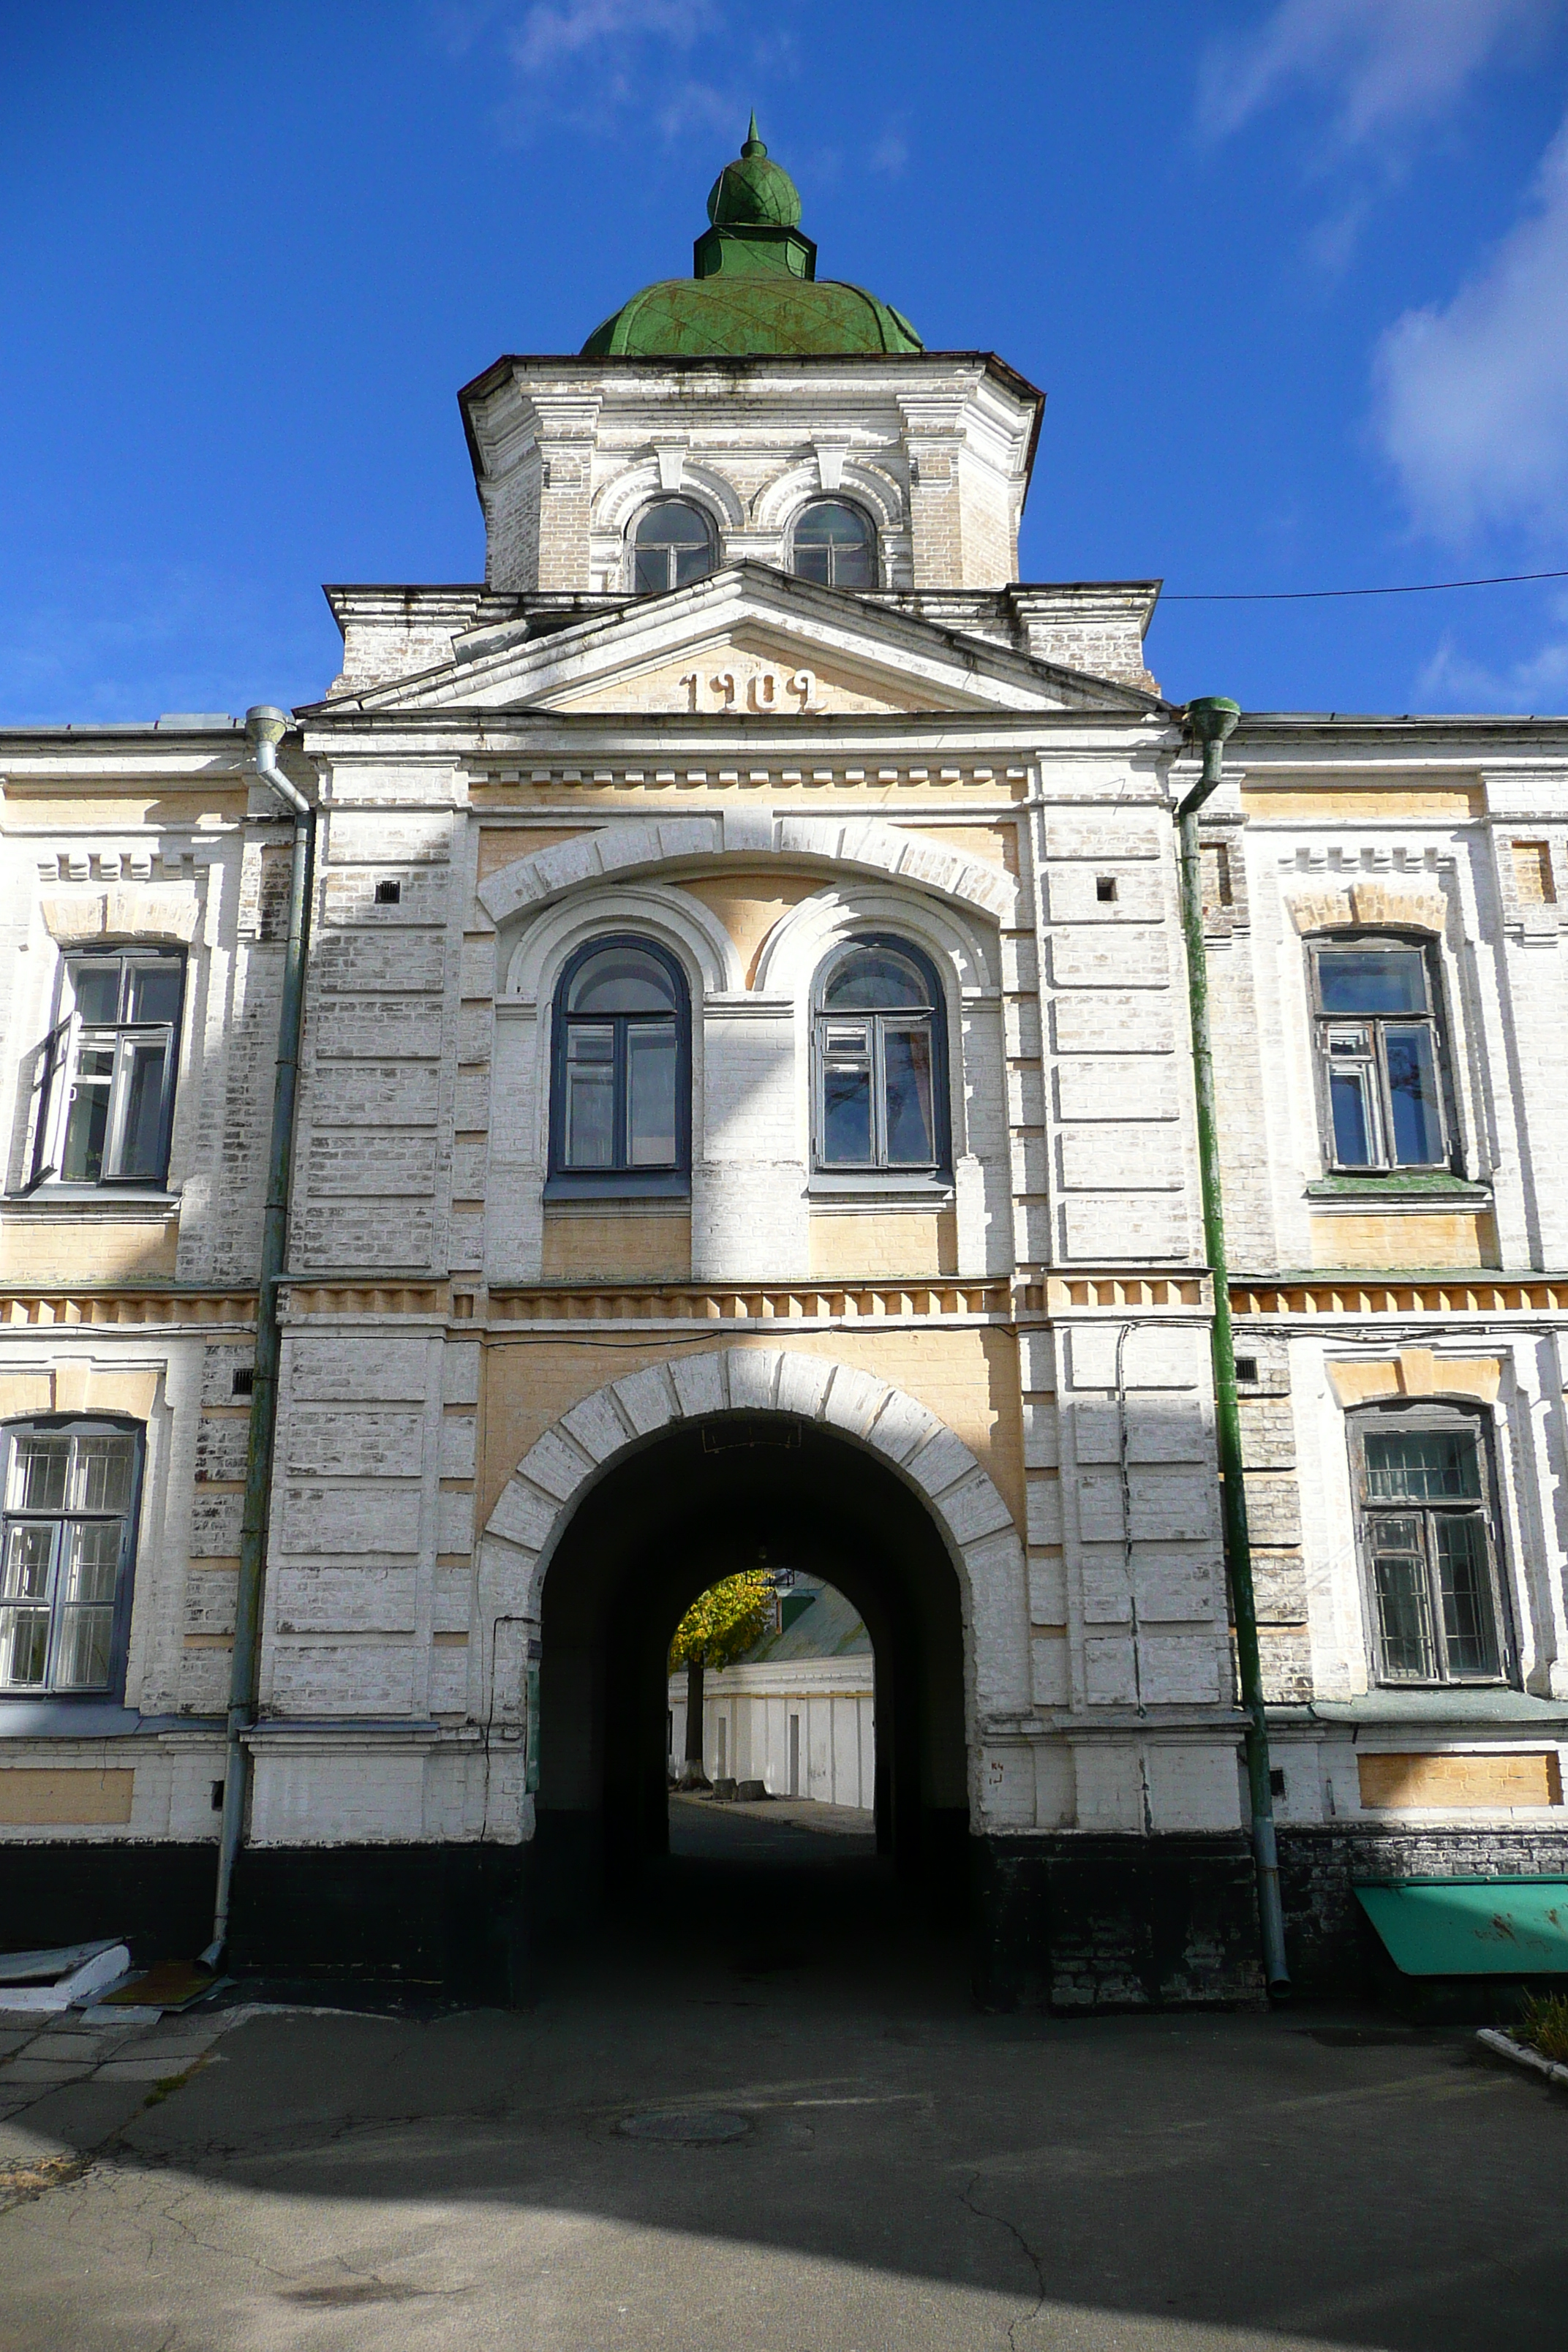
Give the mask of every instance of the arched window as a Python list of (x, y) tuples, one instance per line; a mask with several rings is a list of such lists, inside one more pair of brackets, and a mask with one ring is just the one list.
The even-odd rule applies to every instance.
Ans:
[(1426, 1402), (1371, 1408), (1352, 1417), (1351, 1434), (1359, 1538), (1368, 1589), (1376, 1679), (1390, 1685), (1503, 1680), (1510, 1670), (1507, 1616), (1497, 1572), (1491, 1474), (1485, 1425), (1480, 1414), (1454, 1405)]
[(1426, 946), (1399, 935), (1358, 934), (1314, 941), (1310, 949), (1315, 985), (1315, 1023), (1327, 1162), (1335, 1171), (1365, 1173), (1406, 1169), (1441, 1170), (1450, 1162), (1445, 1117), (1446, 1069), (1435, 975)]
[(815, 1163), (821, 1171), (942, 1172), (947, 1161), (946, 1066), (942, 994), (927, 957), (902, 940), (879, 936), (848, 942), (824, 965), (817, 977), (814, 1013)]
[(793, 537), (793, 571), (799, 577), (844, 590), (874, 590), (878, 585), (875, 534), (870, 520), (861, 509), (838, 499), (822, 499), (806, 505), (796, 520)]
[(554, 999), (550, 1192), (558, 1193), (657, 1192), (686, 1190), (689, 1166), (689, 1014), (685, 979), (673, 956), (644, 939), (621, 937), (594, 941), (574, 954), (563, 971)]
[(128, 1623), (142, 1433), (133, 1425), (103, 1420), (67, 1420), (52, 1417), (7, 1426), (0, 1434), (5, 1517), (0, 1568), (0, 1696), (103, 1695), (119, 1687)]
[(645, 509), (637, 521), (634, 538), (634, 589), (637, 593), (658, 593), (693, 583), (714, 570), (715, 541), (709, 521), (701, 510), (684, 499), (662, 499)]

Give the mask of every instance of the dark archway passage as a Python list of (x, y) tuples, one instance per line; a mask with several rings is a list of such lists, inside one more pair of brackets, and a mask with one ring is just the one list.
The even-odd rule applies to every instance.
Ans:
[(863, 1618), (875, 1652), (877, 1843), (885, 1871), (954, 1921), (963, 1915), (968, 1829), (963, 1618), (958, 1577), (926, 1506), (880, 1459), (833, 1431), (784, 1415), (731, 1412), (669, 1431), (621, 1459), (585, 1493), (559, 1540), (545, 1579), (542, 1605), (541, 1741), (532, 1915), (542, 1929), (562, 1931), (645, 1897), (668, 1851), (667, 1647), (676, 1622), (696, 1593), (765, 1555), (835, 1584)]

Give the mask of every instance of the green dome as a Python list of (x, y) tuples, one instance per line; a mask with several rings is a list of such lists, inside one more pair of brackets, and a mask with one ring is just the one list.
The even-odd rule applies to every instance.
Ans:
[(841, 282), (758, 276), (659, 281), (640, 290), (592, 333), (583, 347), (584, 357), (631, 354), (706, 357), (921, 351), (924, 345), (909, 320), (865, 289)]
[(583, 346), (583, 356), (637, 355), (700, 358), (920, 352), (923, 342), (903, 314), (857, 285), (816, 279), (816, 245), (799, 230), (800, 201), (792, 179), (768, 158), (753, 117), (740, 159), (724, 166), (709, 197), (710, 227), (696, 240), (692, 278), (660, 281), (644, 288), (596, 328)]
[(740, 160), (726, 163), (710, 192), (707, 207), (710, 222), (721, 226), (763, 226), (797, 229), (802, 215), (799, 194), (789, 174), (769, 159), (767, 148), (758, 136), (753, 110), (747, 139), (742, 144)]

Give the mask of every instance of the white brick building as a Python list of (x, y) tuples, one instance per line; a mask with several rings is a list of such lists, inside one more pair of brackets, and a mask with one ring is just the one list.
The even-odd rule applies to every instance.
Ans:
[[(876, 1643), (882, 1833), (912, 1871), (971, 1871), (983, 1982), (999, 2000), (1228, 1998), (1257, 1981), (1257, 1934), (1220, 1526), (1189, 1027), (1172, 811), (1197, 772), (1182, 719), (1142, 665), (1157, 583), (1019, 585), (1016, 540), (1043, 402), (991, 354), (926, 352), (897, 312), (813, 278), (776, 174), (753, 153), (725, 174), (694, 279), (646, 290), (575, 358), (501, 359), (461, 395), (489, 539), (483, 585), (333, 588), (345, 665), (323, 699), (297, 712), (280, 758), (316, 811), (308, 973), (257, 1687), (244, 1704), (248, 1807), (231, 1935), (242, 1964), (380, 1967), (490, 1984), (536, 1915), (579, 1903), (663, 1835), (664, 1643), (739, 1517), (848, 1593)], [(1568, 723), (1249, 716), (1203, 821), (1232, 1284), (1293, 1967), (1309, 1984), (1354, 1973), (1352, 1875), (1561, 1867), (1568, 1181), (1562, 1149)], [(10, 1091), (0, 1364), (12, 1566), (0, 1610), (0, 1813), (20, 1940), (125, 1928), (174, 1949), (205, 1938), (218, 1831), (289, 833), (230, 720), (4, 735), (4, 1082)]]

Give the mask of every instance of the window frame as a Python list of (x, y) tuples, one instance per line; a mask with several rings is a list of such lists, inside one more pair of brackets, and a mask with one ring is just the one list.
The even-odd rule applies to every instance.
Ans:
[[(121, 1517), (121, 1533), (110, 1626), (109, 1672), (103, 1684), (88, 1686), (61, 1684), (56, 1679), (63, 1609), (58, 1591), (63, 1547), (58, 1538), (52, 1549), (48, 1590), (49, 1633), (45, 1678), (35, 1684), (0, 1684), (0, 1707), (10, 1702), (87, 1705), (123, 1702), (146, 1456), (146, 1425), (126, 1415), (49, 1412), (0, 1423), (0, 1565), (8, 1549), (12, 1524), (47, 1524), (58, 1529), (78, 1522)], [(10, 1506), (11, 1482), (16, 1441), (29, 1436), (127, 1436), (132, 1441), (129, 1489), (123, 1515), (78, 1510), (25, 1511)]]
[[(1347, 1415), (1352, 1493), (1372, 1679), (1378, 1687), (1423, 1689), (1507, 1686), (1518, 1681), (1518, 1654), (1503, 1562), (1492, 1419), (1483, 1409), (1455, 1402), (1423, 1400), (1404, 1402), (1384, 1401)], [(1366, 1438), (1397, 1433), (1465, 1434), (1474, 1444), (1479, 1495), (1449, 1500), (1369, 1499)], [(1479, 1522), (1484, 1549), (1484, 1596), (1489, 1610), (1493, 1663), (1485, 1670), (1455, 1669), (1449, 1662), (1443, 1622), (1440, 1563), (1433, 1532), (1436, 1521), (1463, 1517)], [(1388, 1664), (1384, 1650), (1373, 1532), (1379, 1522), (1411, 1517), (1422, 1522), (1418, 1538), (1424, 1579), (1423, 1604), (1432, 1671), (1421, 1674), (1400, 1673)]]
[[(163, 1192), (167, 1186), (189, 980), (189, 957), (184, 946), (132, 942), (69, 948), (61, 953), (59, 982), (61, 1016), (43, 1044), (39, 1104), (27, 1189), (46, 1186), (88, 1194), (108, 1192)], [(114, 1056), (108, 1091), (106, 1161), (123, 1153), (132, 1045), (162, 1034), (166, 1039), (160, 1083), (156, 1164), (153, 1172), (127, 1175), (116, 1167), (93, 1178), (63, 1173), (70, 1109), (77, 1087), (82, 1051), (98, 1041)], [(168, 1022), (86, 1022), (79, 1011), (77, 972), (87, 966), (118, 966), (117, 1011), (123, 1003), (132, 969), (173, 964), (179, 974), (178, 1003)]]
[[(687, 975), (679, 959), (667, 947), (645, 933), (617, 931), (596, 934), (580, 944), (563, 962), (551, 998), (550, 1084), (547, 1168), (543, 1196), (546, 1202), (603, 1198), (689, 1198), (691, 1157), (691, 995)], [(675, 1082), (676, 1161), (672, 1167), (569, 1168), (564, 1161), (565, 1085), (570, 1030), (575, 1021), (615, 1024), (613, 1127), (624, 1144), (626, 1114), (626, 1028), (630, 1022), (668, 1018), (663, 1014), (570, 1014), (565, 1008), (571, 987), (582, 967), (593, 957), (616, 947), (650, 954), (670, 977), (675, 994), (676, 1065)]]
[(797, 566), (797, 541), (800, 525), (814, 509), (826, 506), (838, 507), (856, 514), (866, 528), (872, 578), (865, 587), (841, 587), (830, 577), (826, 583), (808, 580), (806, 585), (825, 585), (837, 593), (879, 593), (884, 581), (880, 535), (876, 517), (860, 499), (836, 492), (822, 491), (813, 494), (796, 510), (790, 522), (787, 569), (792, 577), (805, 578)]
[[(810, 1166), (812, 1189), (884, 1192), (948, 1191), (952, 1181), (947, 1000), (940, 971), (930, 954), (900, 932), (857, 932), (837, 942), (820, 961), (813, 976), (810, 1001)], [(882, 1025), (925, 1021), (931, 1043), (933, 1160), (924, 1163), (889, 1162), (885, 1158), (855, 1163), (826, 1160), (825, 1153), (826, 1049), (824, 1033), (828, 1024), (864, 1022), (875, 1029), (871, 1045), (873, 1148), (886, 1129), (886, 1074)], [(911, 963), (926, 983), (930, 1002), (923, 1012), (829, 1011), (822, 1002), (833, 975), (855, 953), (879, 950), (898, 954)]]
[[(1308, 940), (1313, 1077), (1325, 1172), (1335, 1177), (1377, 1182), (1412, 1176), (1458, 1173), (1459, 1141), (1441, 971), (1434, 940), (1428, 936), (1384, 929), (1354, 929), (1317, 935)], [(1323, 1010), (1322, 956), (1339, 950), (1416, 953), (1424, 979), (1427, 1008), (1424, 1013), (1336, 1014)], [(1388, 1024), (1424, 1024), (1430, 1038), (1441, 1146), (1438, 1158), (1416, 1162), (1392, 1157), (1393, 1111), (1385, 1034)], [(1363, 1162), (1340, 1159), (1331, 1095), (1332, 1063), (1328, 1038), (1333, 1028), (1359, 1027), (1373, 1032), (1370, 1054), (1357, 1057), (1358, 1066), (1371, 1068), (1374, 1080), (1378, 1155)]]
[[(722, 541), (716, 520), (704, 504), (683, 490), (660, 492), (644, 501), (632, 518), (626, 535), (627, 587), (635, 597), (673, 593), (678, 587), (691, 587), (719, 570), (722, 562)], [(645, 589), (637, 585), (638, 542), (641, 528), (658, 508), (679, 505), (695, 516), (705, 529), (710, 562), (698, 580), (682, 583), (668, 579), (663, 587)], [(665, 550), (673, 556), (673, 547)]]

